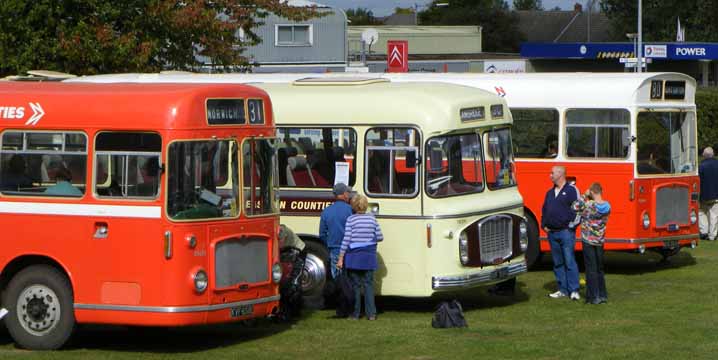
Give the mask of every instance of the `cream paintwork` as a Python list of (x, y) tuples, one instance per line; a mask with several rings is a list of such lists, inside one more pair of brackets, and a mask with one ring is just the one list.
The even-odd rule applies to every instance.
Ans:
[[(277, 126), (350, 126), (357, 131), (357, 179), (354, 189), (364, 194), (364, 142), (366, 130), (374, 126), (413, 126), (419, 131), (421, 138), (420, 152), (423, 159), (425, 142), (430, 137), (461, 129), (475, 128), (482, 132), (497, 127), (510, 126), (512, 119), (504, 99), (490, 92), (470, 87), (432, 82), (396, 83), (392, 82), (369, 82), (351, 85), (336, 81), (332, 84), (292, 84), (292, 80), (318, 76), (314, 74), (294, 74), (269, 76), (265, 84), (263, 75), (229, 74), (208, 75), (204, 74), (121, 74), (84, 77), (70, 81), (110, 83), (114, 82), (227, 83), (250, 83), (267, 91), (271, 98)], [(438, 199), (429, 198), (422, 192), (413, 199), (369, 198), (370, 203), (379, 203), (380, 209), (378, 219), (386, 240), (379, 245), (380, 268), (376, 276), (377, 293), (383, 295), (416, 296), (428, 296), (436, 292), (432, 287), (432, 276), (463, 276), (490, 273), (506, 265), (475, 267), (463, 267), (459, 259), (458, 237), (461, 230), (478, 220), (499, 213), (523, 216), (522, 199), (516, 187), (493, 191), (486, 188), (482, 193)], [(285, 214), (281, 221), (299, 234), (318, 236), (319, 216), (300, 216)], [(460, 109), (485, 105), (485, 116), (490, 119), (462, 123), (459, 118)], [(504, 118), (491, 120), (490, 105), (504, 105)], [(427, 246), (426, 224), (432, 225), (432, 247)], [(482, 213), (447, 219), (433, 219), (432, 216), (471, 214)], [(511, 264), (526, 263), (522, 255), (512, 260)], [(418, 217), (414, 219), (390, 219), (385, 216)], [(378, 78), (375, 73), (350, 78)], [(423, 191), (423, 170), (418, 182)]]

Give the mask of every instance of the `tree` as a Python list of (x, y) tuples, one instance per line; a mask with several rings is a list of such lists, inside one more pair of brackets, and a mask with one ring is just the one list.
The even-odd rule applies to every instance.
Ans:
[(405, 8), (399, 7), (395, 7), (395, 14), (414, 14), (416, 9), (409, 7)]
[[(663, 0), (659, 1), (643, 1), (642, 11), (643, 39), (647, 41), (676, 41), (677, 19), (680, 18), (681, 26), (686, 29), (686, 38), (691, 41), (715, 41), (715, 35), (718, 31), (718, 25), (715, 21), (715, 17), (718, 12), (718, 1), (692, 0)], [(601, 0), (601, 9), (612, 22), (612, 30), (615, 35), (622, 37), (627, 33), (635, 33), (637, 29), (637, 1), (611, 0)]]
[(347, 9), (346, 12), (347, 17), (351, 25), (375, 25), (379, 23), (375, 17), (372, 11), (365, 8), (359, 7), (355, 9)]
[(518, 52), (522, 38), (517, 26), (518, 20), (516, 13), (510, 11), (507, 3), (502, 0), (451, 0), (450, 6), (434, 6), (441, 0), (434, 0), (431, 6), (419, 14), (422, 24), (429, 25), (473, 25), (482, 26), (483, 46), (484, 50), (496, 52)]
[[(252, 31), (270, 12), (297, 21), (323, 15), (322, 11), (314, 7), (310, 8), (291, 7), (282, 0), (188, 0), (180, 1), (158, 0), (129, 0), (121, 1), (99, 0), (88, 1), (78, 0), (2, 0), (0, 7), (0, 74), (19, 74), (31, 69), (46, 69), (82, 74), (121, 72), (155, 72), (166, 68), (196, 71), (201, 65), (195, 55), (207, 56), (218, 70), (234, 70), (248, 66), (248, 59), (241, 54), (246, 47), (258, 44), (262, 40)], [(241, 32), (245, 33), (241, 40), (237, 35)]]
[(542, 5), (542, 1), (540, 0), (513, 0), (513, 4), (514, 10), (529, 10), (540, 11), (544, 10)]

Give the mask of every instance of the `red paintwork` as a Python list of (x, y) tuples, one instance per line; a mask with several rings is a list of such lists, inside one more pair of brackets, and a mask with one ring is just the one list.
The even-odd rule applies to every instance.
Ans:
[[(552, 186), (549, 176), (552, 165), (566, 165), (568, 178), (575, 178), (578, 189), (582, 192), (594, 181), (600, 182), (604, 190), (604, 198), (611, 203), (612, 212), (607, 226), (605, 250), (637, 250), (640, 244), (615, 241), (620, 240), (640, 239), (682, 235), (694, 235), (698, 233), (698, 225), (682, 224), (678, 231), (669, 232), (666, 228), (655, 228), (655, 191), (658, 187), (673, 184), (688, 186), (691, 193), (693, 185), (698, 183), (698, 177), (689, 175), (645, 179), (641, 178), (634, 178), (634, 163), (590, 163), (542, 161), (528, 161), (516, 160), (519, 189), (524, 199), (525, 206), (536, 219), (540, 228), (541, 210), (545, 194)], [(651, 226), (647, 230), (642, 227), (642, 214), (645, 210), (651, 215)], [(645, 243), (646, 248), (664, 246), (663, 241)], [(630, 180), (634, 180), (635, 199), (630, 201)], [(548, 241), (541, 241), (540, 246), (542, 252), (550, 252)], [(689, 206), (697, 213), (699, 204), (692, 201)], [(690, 245), (691, 239), (680, 240), (680, 245)], [(645, 193), (639, 194), (639, 186), (643, 186)], [(577, 241), (577, 250), (581, 249), (580, 241)], [(541, 230), (541, 238), (548, 236)]]
[[(161, 206), (162, 214), (160, 219), (90, 216), (1, 214), (0, 226), (3, 230), (3, 250), (0, 254), (0, 266), (5, 272), (9, 263), (23, 256), (32, 255), (50, 258), (64, 270), (70, 280), (76, 304), (169, 307), (217, 305), (278, 295), (278, 285), (271, 283), (271, 266), (279, 260), (276, 242), (279, 214), (249, 219), (243, 213), (239, 219), (203, 222), (170, 222), (166, 215), (164, 191), (157, 200), (130, 201), (95, 198), (92, 193), (92, 176), (86, 176), (86, 194), (80, 199), (7, 196), (0, 195), (0, 202), (59, 203), (63, 204)], [(88, 137), (88, 173), (93, 173), (92, 164), (95, 136), (99, 131), (116, 130), (142, 130), (160, 133), (163, 143), (163, 163), (166, 159), (169, 142), (182, 139), (236, 138), (238, 142), (249, 136), (273, 137), (275, 133), (270, 99), (264, 91), (250, 86), (237, 85), (167, 84), (99, 84), (0, 83), (0, 106), (25, 106), (26, 112), (24, 119), (0, 121), (0, 129), (83, 131)], [(248, 289), (216, 289), (214, 285), (214, 247), (220, 240), (244, 235), (268, 237), (269, 282), (251, 285)], [(96, 323), (174, 326), (232, 321), (268, 315), (278, 304), (278, 300), (254, 305), (254, 313), (240, 318), (230, 318), (229, 309), (183, 313), (139, 312), (76, 309), (75, 313), (78, 323)], [(262, 125), (231, 125), (207, 126), (204, 101), (208, 98), (259, 98), (264, 100), (266, 124)], [(209, 289), (200, 295), (194, 291), (191, 274), (200, 267), (206, 270), (210, 280)], [(41, 104), (45, 114), (35, 126), (24, 125), (30, 115), (29, 102)], [(164, 231), (172, 232), (172, 258), (164, 259)], [(107, 223), (109, 237), (97, 240), (93, 236), (97, 223)], [(191, 250), (185, 238), (193, 234), (197, 240), (197, 247)], [(166, 179), (163, 175), (162, 190), (166, 189)]]

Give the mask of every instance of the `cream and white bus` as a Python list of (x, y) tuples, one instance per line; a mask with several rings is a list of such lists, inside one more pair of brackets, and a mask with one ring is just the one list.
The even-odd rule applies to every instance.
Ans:
[[(286, 83), (254, 83), (270, 95), (278, 127), (277, 142), (281, 192), (280, 208), (283, 222), (294, 229), (308, 244), (309, 251), (303, 279), (304, 291), (319, 298), (327, 281), (328, 253), (318, 236), (320, 212), (333, 201), (331, 188), (337, 178), (346, 179), (356, 192), (366, 195), (383, 231), (385, 240), (378, 246), (379, 268), (375, 277), (377, 294), (422, 297), (449, 290), (460, 290), (494, 283), (515, 277), (527, 270), (524, 254), (528, 239), (522, 199), (517, 189), (511, 139), (511, 116), (503, 98), (486, 91), (462, 86), (437, 83), (394, 83), (385, 79), (338, 78), (330, 80), (307, 79)], [(226, 76), (175, 76), (171, 82), (191, 82), (195, 79), (225, 83)], [(155, 82), (163, 77), (124, 75), (111, 77), (117, 81)], [(88, 77), (81, 80), (107, 82), (107, 77)]]

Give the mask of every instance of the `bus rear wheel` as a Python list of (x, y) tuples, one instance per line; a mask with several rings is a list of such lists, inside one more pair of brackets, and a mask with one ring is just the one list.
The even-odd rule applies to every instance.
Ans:
[(9, 312), (4, 319), (8, 331), (17, 344), (21, 347), (34, 350), (52, 350), (57, 349), (64, 345), (70, 337), (74, 329), (75, 323), (72, 292), (68, 279), (59, 270), (47, 265), (34, 265), (22, 270), (12, 278), (3, 296), (3, 304)]
[(306, 241), (306, 246), (305, 250), (307, 254), (301, 276), (301, 283), (303, 295), (303, 302), (305, 307), (312, 309), (322, 309), (324, 306), (324, 301), (325, 289), (328, 282), (330, 271), (329, 254), (327, 250), (323, 245), (313, 241)]

